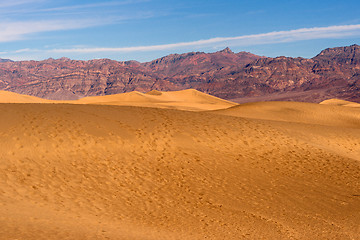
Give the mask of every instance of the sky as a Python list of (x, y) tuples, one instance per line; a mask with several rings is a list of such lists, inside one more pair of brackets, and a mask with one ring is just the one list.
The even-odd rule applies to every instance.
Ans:
[(246, 51), (259, 55), (271, 57), (282, 56), (311, 58), (325, 48), (360, 44), (360, 0), (272, 0), (105, 0), (79, 1), (67, 0), (0, 0), (0, 58), (8, 58), (14, 60), (39, 60), (64, 57), (84, 60), (106, 58), (122, 61), (131, 60), (146, 62), (170, 54), (196, 51), (213, 52), (229, 47), (235, 52)]

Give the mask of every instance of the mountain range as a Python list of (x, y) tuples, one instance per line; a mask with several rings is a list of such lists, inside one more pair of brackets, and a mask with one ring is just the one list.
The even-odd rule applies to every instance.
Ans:
[(6, 59), (0, 59), (0, 90), (4, 90), (43, 98), (64, 100), (76, 99), (87, 96), (95, 96), (115, 94), (133, 91), (146, 92), (153, 90), (168, 91), (180, 90), (192, 88), (222, 98), (241, 103), (246, 102), (277, 100), (312, 102), (319, 102), (331, 98), (337, 98), (350, 101), (360, 102), (360, 46), (356, 45), (343, 47), (329, 48), (322, 51), (315, 57), (308, 59), (299, 57), (295, 58), (282, 56), (274, 58), (255, 55), (247, 52), (234, 53), (228, 48), (214, 53), (194, 52), (182, 54), (173, 54), (145, 63), (134, 61), (118, 61), (107, 59), (100, 59), (85, 61), (64, 58), (39, 61), (13, 61)]

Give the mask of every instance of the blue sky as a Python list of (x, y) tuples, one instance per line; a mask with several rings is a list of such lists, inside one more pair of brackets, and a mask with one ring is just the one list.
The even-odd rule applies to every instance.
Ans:
[(172, 53), (181, 53), (195, 51), (214, 52), (229, 46), (234, 52), (247, 51), (257, 54), (272, 57), (280, 56), (303, 57), (312, 57), (325, 48), (355, 44), (360, 44), (360, 1), (318, 0), (180, 0), (112, 0), (108, 1), (32, 0), (0, 0), (0, 58), (9, 58), (15, 60), (42, 60), (50, 57), (54, 58), (67, 57), (74, 59), (108, 58), (118, 60), (129, 60), (148, 61)]

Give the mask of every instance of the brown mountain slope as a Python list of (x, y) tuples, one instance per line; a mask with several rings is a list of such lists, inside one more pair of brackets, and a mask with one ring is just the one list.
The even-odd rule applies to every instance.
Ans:
[[(0, 63), (0, 88), (24, 94), (42, 97), (46, 97), (61, 90), (72, 93), (79, 96), (86, 96), (111, 94), (131, 91), (135, 89), (150, 89), (153, 84), (153, 77), (143, 71), (141, 65), (131, 62), (119, 62), (107, 59), (94, 60), (88, 61), (80, 61), (63, 58), (57, 60), (51, 59), (40, 61), (25, 61)], [(60, 95), (55, 98), (61, 98)]]
[(167, 77), (176, 77), (180, 79), (182, 78), (181, 75), (189, 76), (194, 75), (202, 75), (207, 72), (213, 70), (221, 70), (225, 68), (230, 68), (235, 67), (240, 68), (253, 61), (260, 58), (259, 56), (250, 53), (244, 52), (234, 53), (228, 48), (214, 53), (194, 52), (183, 54), (174, 54), (143, 64), (149, 67), (154, 71)]
[[(253, 97), (252, 101), (267, 100), (292, 100), (312, 102), (319, 102), (331, 98), (339, 98), (353, 101), (360, 102), (360, 60), (359, 62), (360, 48), (357, 44), (347, 47), (337, 48), (324, 50), (317, 56), (311, 59), (282, 57), (272, 58), (263, 58), (249, 64), (238, 72), (234, 73), (233, 79), (222, 92), (219, 97), (232, 98)], [(238, 92), (229, 90), (237, 88)]]
[(351, 101), (360, 102), (360, 48), (357, 44), (351, 46), (326, 49), (312, 59), (282, 57), (272, 58), (260, 57), (247, 52), (233, 53), (229, 48), (213, 53), (194, 52), (183, 54), (174, 54), (146, 63), (141, 63), (133, 61), (121, 62), (106, 59), (87, 61), (76, 61), (64, 58), (56, 60), (52, 59), (41, 61), (6, 62), (0, 63), (0, 89), (41, 97), (56, 99), (75, 99), (82, 96), (106, 95), (134, 91), (147, 92), (154, 89), (167, 91), (180, 90), (192, 88), (226, 99), (233, 99), (240, 102), (266, 100), (291, 100), (313, 102), (319, 102), (332, 98), (338, 98)]
[[(135, 61), (121, 62), (105, 59), (86, 61), (71, 60), (67, 58), (56, 59), (49, 59), (42, 61), (31, 61), (9, 62), (0, 63), (0, 89), (30, 95), (46, 98), (63, 100), (69, 98), (74, 99), (84, 96), (92, 96), (105, 95), (135, 91), (147, 92), (153, 89), (164, 90), (180, 90), (190, 88), (180, 82), (169, 82), (163, 68), (169, 68), (163, 65), (169, 62), (174, 66), (170, 68), (172, 73), (176, 69), (176, 74), (186, 74), (181, 77), (187, 77), (190, 73), (186, 73), (191, 68), (191, 74), (199, 75), (202, 71), (217, 71), (219, 68), (243, 65), (259, 57), (249, 53), (240, 53), (236, 54), (225, 51), (210, 54), (200, 53), (192, 53), (165, 57), (162, 61), (141, 64)], [(201, 69), (195, 66), (201, 66)], [(159, 67), (160, 63), (163, 67)]]

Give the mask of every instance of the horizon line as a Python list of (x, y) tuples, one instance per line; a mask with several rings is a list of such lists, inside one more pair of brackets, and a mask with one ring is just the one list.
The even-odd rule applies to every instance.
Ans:
[(228, 49), (232, 52), (229, 54), (234, 54), (245, 53), (252, 54), (261, 57), (269, 58), (273, 58), (273, 59), (281, 57), (292, 58), (296, 58), (311, 59), (315, 57), (323, 51), (327, 49), (329, 49), (343, 47), (359, 46), (358, 44), (354, 43), (350, 45), (340, 46), (330, 47), (322, 49), (320, 52), (313, 57), (309, 58), (301, 57), (302, 56), (292, 57), (281, 55), (274, 57), (269, 57), (264, 55), (260, 55), (252, 53), (253, 52), (245, 51), (233, 52), (230, 47), (225, 47), (224, 49), (216, 51), (211, 52), (201, 51), (192, 51), (181, 53), (171, 53), (158, 58), (153, 59), (149, 61), (146, 61), (142, 62), (134, 59), (130, 60), (117, 60), (109, 58), (103, 57), (105, 58), (95, 58), (84, 60), (86, 59), (81, 59), (71, 58), (64, 56), (57, 58), (50, 57), (39, 60), (30, 59), (26, 60), (14, 60), (10, 58), (4, 58), (0, 57), (0, 60), (5, 60), (4, 62), (0, 62), (0, 63), (9, 62), (33, 61), (37, 62), (49, 60), (60, 60), (65, 59), (63, 60), (78, 61), (85, 61), (104, 60), (108, 60), (125, 63), (126, 62), (132, 62), (145, 63), (153, 61), (172, 55), (180, 55), (192, 53), (198, 53), (211, 54), (215, 53), (222, 52), (227, 49)]

